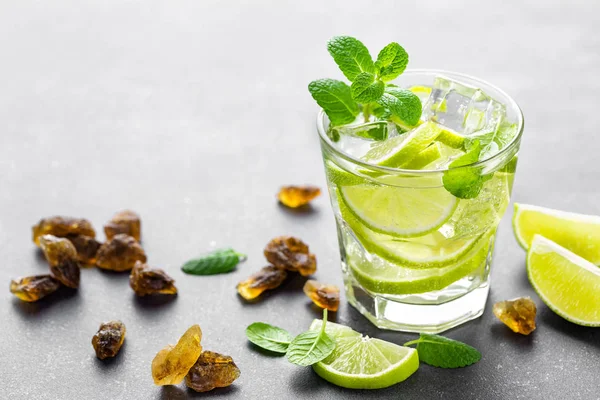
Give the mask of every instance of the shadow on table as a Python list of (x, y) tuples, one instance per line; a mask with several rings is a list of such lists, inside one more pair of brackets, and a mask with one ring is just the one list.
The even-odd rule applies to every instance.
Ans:
[(163, 386), (158, 397), (161, 400), (174, 400), (194, 398), (217, 398), (223, 396), (235, 396), (239, 391), (238, 387), (234, 384), (224, 388), (216, 388), (208, 392), (200, 393), (186, 387), (186, 388), (175, 386)]
[(50, 309), (57, 304), (67, 300), (72, 299), (70, 306), (75, 307), (81, 302), (81, 298), (77, 295), (79, 290), (61, 286), (57, 291), (35, 302), (26, 302), (14, 297), (12, 304), (13, 307), (20, 315), (28, 317), (34, 317), (39, 315)]
[(299, 217), (306, 216), (315, 216), (319, 213), (318, 209), (314, 208), (311, 204), (304, 205), (300, 207), (296, 208), (291, 208), (284, 205), (280, 202), (277, 202), (278, 206), (281, 211), (289, 215), (296, 217), (301, 216)]
[(598, 349), (600, 349), (600, 336), (597, 328), (581, 326), (570, 322), (557, 315), (542, 303), (538, 308), (538, 325), (543, 325), (561, 333), (569, 337), (583, 342), (587, 345), (593, 346)]

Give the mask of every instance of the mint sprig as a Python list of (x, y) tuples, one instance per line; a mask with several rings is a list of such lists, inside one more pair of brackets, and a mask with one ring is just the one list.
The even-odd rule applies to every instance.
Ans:
[[(410, 91), (401, 89), (388, 82), (398, 77), (405, 69), (408, 63), (408, 53), (397, 43), (393, 42), (384, 47), (379, 53), (375, 63), (368, 50), (363, 43), (353, 37), (345, 36), (336, 36), (329, 41), (327, 47), (334, 60), (346, 78), (351, 82), (351, 87), (340, 81), (328, 79), (315, 80), (309, 84), (309, 90), (312, 96), (322, 108), (329, 118), (331, 127), (353, 123), (361, 111), (365, 122), (376, 120), (394, 122), (405, 130), (414, 127), (418, 122), (422, 112), (421, 103), (418, 97)], [(382, 135), (370, 138), (376, 140), (382, 140)]]
[(302, 366), (309, 366), (321, 361), (331, 354), (335, 350), (336, 343), (325, 331), (327, 319), (327, 309), (324, 309), (321, 329), (318, 331), (307, 331), (296, 336), (290, 344), (287, 351), (286, 356), (291, 363)]
[(265, 323), (257, 322), (250, 325), (246, 328), (246, 335), (249, 341), (261, 348), (277, 353), (285, 355), (292, 340), (292, 335), (284, 329)]
[(467, 152), (449, 164), (448, 170), (444, 172), (442, 180), (444, 186), (450, 193), (459, 198), (464, 199), (471, 199), (477, 197), (481, 190), (487, 178), (481, 175), (481, 168), (475, 167), (465, 167), (478, 161), (482, 150), (481, 142), (477, 140), (471, 144)]
[(478, 362), (481, 358), (481, 353), (473, 347), (461, 342), (437, 335), (421, 333), (419, 339), (407, 342), (404, 346), (416, 345), (419, 357), (419, 360), (435, 367), (446, 368), (456, 368), (468, 366)]
[(231, 272), (246, 256), (230, 248), (225, 248), (212, 251), (198, 258), (191, 259), (184, 264), (181, 268), (185, 273), (196, 275), (211, 275)]
[(350, 87), (343, 82), (331, 79), (320, 79), (310, 83), (308, 88), (312, 96), (328, 116), (332, 127), (349, 123), (354, 121), (359, 112), (359, 108), (352, 96)]

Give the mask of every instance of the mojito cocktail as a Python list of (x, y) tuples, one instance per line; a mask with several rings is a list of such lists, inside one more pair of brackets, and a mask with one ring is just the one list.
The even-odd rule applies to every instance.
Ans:
[[(482, 315), (489, 289), (489, 275), (497, 226), (509, 203), (523, 124), (522, 114), (515, 102), (502, 91), (478, 79), (454, 73), (430, 71), (409, 71), (385, 82), (384, 99), (348, 107), (353, 115), (352, 121), (342, 124), (327, 102), (318, 102), (325, 109), (318, 116), (318, 127), (331, 200), (336, 218), (346, 293), (349, 302), (378, 327), (406, 331), (439, 332)], [(397, 105), (409, 105), (403, 109)]]

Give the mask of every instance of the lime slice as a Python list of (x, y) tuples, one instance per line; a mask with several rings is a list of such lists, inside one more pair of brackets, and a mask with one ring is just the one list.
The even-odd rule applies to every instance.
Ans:
[(419, 97), (420, 100), (422, 104), (425, 104), (431, 93), (432, 89), (431, 87), (421, 86), (413, 86), (408, 89), (418, 97)]
[(442, 130), (440, 126), (432, 122), (426, 122), (406, 134), (392, 138), (374, 145), (365, 155), (363, 159), (368, 162), (382, 166), (397, 167), (410, 161), (420, 152), (427, 148), (437, 137)]
[(347, 262), (354, 277), (364, 288), (372, 292), (396, 295), (423, 293), (442, 289), (456, 281), (474, 272), (486, 262), (493, 232), (485, 234), (478, 239), (475, 246), (466, 254), (455, 263), (439, 268), (415, 269), (398, 267), (397, 265), (365, 259), (357, 246), (346, 246)]
[(579, 325), (600, 327), (600, 268), (556, 243), (542, 236), (536, 234), (533, 238), (527, 257), (527, 271), (530, 282), (544, 303), (557, 314), (569, 321)]
[(406, 169), (410, 169), (419, 170), (435, 161), (441, 157), (441, 152), (439, 143), (434, 143), (417, 154), (411, 161), (402, 165), (401, 168)]
[(440, 233), (436, 231), (420, 237), (407, 240), (373, 231), (360, 222), (348, 209), (344, 202), (340, 200), (339, 204), (342, 217), (364, 247), (370, 252), (390, 261), (409, 268), (431, 268), (440, 267), (455, 262), (473, 247), (481, 235), (477, 235), (452, 240), (448, 240)]
[(345, 170), (338, 166), (331, 160), (325, 160), (325, 171), (327, 178), (329, 182), (335, 185), (342, 186), (349, 186), (364, 183), (365, 179)]
[(444, 128), (439, 135), (436, 140), (446, 145), (455, 149), (459, 149), (462, 148), (465, 141), (465, 137), (447, 128)]
[[(430, 176), (432, 177), (412, 178), (412, 187), (399, 187), (388, 185), (362, 184), (363, 185), (345, 186), (340, 188), (340, 198), (359, 221), (373, 231), (403, 237), (412, 237), (424, 235), (438, 228), (450, 219), (458, 203), (458, 199), (443, 188), (440, 176)], [(414, 187), (425, 181), (431, 187)]]
[(478, 196), (472, 199), (462, 199), (448, 224), (453, 227), (454, 235), (460, 237), (486, 231), (492, 227), (497, 226), (505, 212), (510, 200), (510, 195), (514, 173), (509, 173), (498, 171), (493, 174), (492, 178), (485, 183)]
[[(326, 333), (336, 341), (336, 347), (332, 354), (322, 361), (313, 365), (314, 371), (323, 379), (338, 386), (354, 389), (378, 389), (388, 387), (405, 380), (419, 368), (419, 360), (417, 351), (412, 348), (400, 346), (389, 342), (364, 336), (348, 327), (327, 321)], [(322, 324), (322, 320), (314, 320), (309, 329), (313, 331), (319, 330)]]
[(600, 217), (596, 216), (572, 213), (530, 205), (515, 203), (515, 212), (513, 218), (513, 228), (517, 240), (524, 249), (528, 249), (535, 234), (539, 234), (551, 240), (595, 264), (600, 266)]

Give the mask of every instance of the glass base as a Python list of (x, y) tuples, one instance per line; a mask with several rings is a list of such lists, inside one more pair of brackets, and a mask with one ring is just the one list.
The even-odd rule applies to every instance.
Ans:
[(480, 286), (461, 296), (441, 304), (413, 304), (395, 301), (369, 292), (364, 289), (351, 278), (345, 281), (345, 289), (348, 302), (375, 325), (379, 328), (407, 332), (439, 333), (479, 317), (483, 314), (489, 291), (489, 280), (484, 281)]

